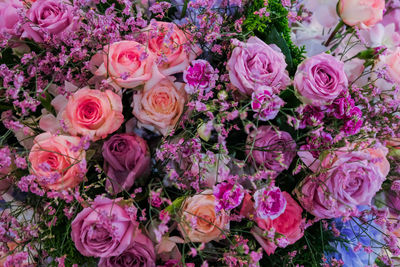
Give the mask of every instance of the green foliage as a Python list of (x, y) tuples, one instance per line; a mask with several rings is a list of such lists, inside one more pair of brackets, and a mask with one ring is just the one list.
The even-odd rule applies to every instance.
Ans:
[(245, 31), (252, 32), (261, 39), (267, 43), (271, 44), (272, 43), (276, 44), (282, 51), (286, 57), (286, 61), (288, 65), (288, 69), (291, 75), (293, 75), (297, 67), (304, 58), (304, 48), (300, 48), (293, 44), (290, 37), (290, 33), (289, 22), (287, 16), (289, 11), (284, 7), (283, 7), (280, 0), (268, 0), (267, 12), (269, 12), (269, 17), (261, 17), (253, 13), (264, 7), (264, 0), (255, 0), (250, 2), (246, 10), (245, 16), (246, 18), (243, 24)]

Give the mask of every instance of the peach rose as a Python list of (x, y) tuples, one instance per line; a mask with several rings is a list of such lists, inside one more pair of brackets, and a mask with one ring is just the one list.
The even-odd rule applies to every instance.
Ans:
[(61, 190), (75, 187), (77, 185), (83, 180), (86, 169), (85, 152), (86, 151), (74, 149), (74, 147), (79, 147), (80, 139), (81, 138), (61, 135), (56, 136), (48, 132), (38, 135), (34, 140), (34, 145), (31, 150), (29, 156), (30, 167), (31, 173), (35, 174), (42, 182), (42, 186), (46, 187), (53, 190)]
[(147, 32), (147, 43), (149, 50), (157, 56), (159, 61), (158, 66), (162, 74), (166, 75), (166, 76), (184, 71), (188, 67), (190, 62), (196, 58), (203, 51), (197, 46), (191, 46), (186, 34), (173, 23), (153, 21), (153, 20), (148, 27), (143, 30)]
[(199, 194), (186, 199), (182, 207), (182, 220), (178, 227), (179, 230), (183, 236), (192, 242), (208, 242), (221, 239), (224, 233), (222, 232), (229, 229), (229, 216), (223, 209), (217, 214), (215, 210), (215, 199), (212, 190), (207, 190)]
[(369, 27), (373, 26), (377, 23), (383, 19), (383, 12), (385, 8), (385, 0), (340, 0), (338, 4), (338, 12), (344, 23), (350, 26), (365, 26)]
[(108, 74), (114, 83), (121, 87), (128, 88), (134, 88), (147, 82), (153, 75), (161, 78), (162, 75), (158, 72), (157, 67), (153, 62), (155, 61), (155, 56), (147, 51), (145, 46), (134, 41), (120, 41), (104, 47), (103, 62), (95, 73), (97, 75), (104, 76)]
[(133, 97), (133, 101), (132, 105), (133, 109), (133, 115), (139, 120), (139, 125), (149, 129), (158, 131), (164, 135), (167, 135), (168, 131), (172, 129), (175, 126), (183, 112), (186, 98), (186, 94), (184, 89), (184, 85), (180, 83), (174, 83), (167, 79), (164, 79), (151, 88), (137, 92)]
[(120, 127), (124, 120), (122, 112), (122, 102), (121, 97), (109, 90), (104, 92), (97, 90), (92, 90), (88, 88), (82, 88), (73, 94), (69, 99), (62, 116), (68, 132), (72, 135), (77, 135), (88, 136), (95, 141), (107, 137), (107, 135), (114, 132)]

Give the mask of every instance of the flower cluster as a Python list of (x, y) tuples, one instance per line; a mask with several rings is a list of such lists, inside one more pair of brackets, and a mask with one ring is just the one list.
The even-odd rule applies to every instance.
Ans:
[(157, 1), (100, 0), (0, 0), (0, 266), (146, 266), (356, 266), (397, 266), (400, 254), (400, 5), (395, 1), (373, 0), (268, 0), (220, 0)]

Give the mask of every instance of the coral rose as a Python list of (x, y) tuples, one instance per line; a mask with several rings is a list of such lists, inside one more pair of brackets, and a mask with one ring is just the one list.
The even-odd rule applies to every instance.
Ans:
[(201, 53), (201, 49), (195, 45), (191, 46), (186, 33), (179, 29), (175, 23), (161, 22), (153, 20), (148, 27), (143, 30), (147, 33), (147, 46), (150, 51), (158, 57), (158, 67), (162, 74), (166, 76), (181, 72), (182, 72), (189, 66), (190, 62), (196, 58)]
[(132, 103), (133, 109), (132, 113), (139, 121), (139, 126), (142, 126), (148, 129), (157, 131), (164, 135), (167, 135), (168, 131), (172, 130), (178, 121), (183, 112), (186, 98), (186, 93), (184, 89), (184, 85), (180, 83), (174, 83), (167, 79), (164, 79), (151, 88), (137, 92), (133, 97), (133, 101)]
[(344, 23), (350, 26), (365, 26), (369, 27), (373, 26), (377, 23), (383, 19), (383, 14), (385, 7), (385, 0), (340, 0), (338, 4), (338, 12)]
[(73, 94), (68, 100), (68, 102), (62, 116), (68, 132), (72, 135), (77, 135), (88, 136), (95, 141), (107, 137), (107, 135), (114, 132), (120, 127), (124, 120), (122, 112), (122, 102), (121, 97), (109, 90), (104, 92), (97, 90), (92, 90), (88, 88), (82, 88)]
[(98, 196), (91, 205), (92, 206), (83, 209), (76, 217), (71, 224), (71, 235), (77, 249), (82, 255), (86, 256), (103, 257), (103, 258), (121, 255), (132, 243), (137, 232), (138, 223), (134, 220), (132, 215), (129, 211), (129, 206), (124, 206), (121, 199), (110, 199)]
[(34, 145), (31, 150), (28, 158), (30, 165), (31, 173), (35, 174), (41, 182), (41, 185), (53, 190), (62, 190), (75, 187), (77, 185), (83, 180), (86, 170), (85, 151), (76, 149), (79, 145), (81, 138), (61, 135), (53, 135), (47, 132), (39, 135), (34, 139)]
[[(302, 209), (300, 205), (286, 192), (281, 192), (286, 200), (287, 204), (284, 212), (278, 217), (274, 219), (266, 219), (256, 218), (257, 225), (263, 230), (270, 230), (275, 229), (275, 233), (283, 235), (287, 240), (289, 244), (293, 244), (301, 238), (304, 234), (304, 230), (302, 225), (304, 221), (302, 217)], [(269, 255), (273, 253), (277, 247), (274, 242), (270, 241), (262, 236), (259, 235), (258, 231), (251, 231), (258, 242), (259, 242), (267, 253)]]
[(207, 190), (199, 194), (195, 195), (186, 199), (182, 207), (182, 220), (178, 226), (179, 230), (184, 237), (192, 242), (209, 242), (213, 240), (220, 240), (223, 236), (225, 231), (229, 229), (229, 216), (223, 209), (216, 214), (216, 204), (215, 197), (212, 190)]

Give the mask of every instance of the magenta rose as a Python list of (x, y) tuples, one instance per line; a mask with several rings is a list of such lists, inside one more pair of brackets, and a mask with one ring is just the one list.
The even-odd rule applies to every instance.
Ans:
[(90, 207), (84, 208), (75, 218), (71, 225), (72, 231), (71, 235), (77, 249), (83, 256), (106, 257), (117, 256), (124, 252), (132, 243), (135, 237), (138, 225), (129, 210), (129, 206), (123, 206), (121, 199), (110, 199), (103, 197), (97, 197)]
[(233, 51), (231, 56), (227, 64), (230, 80), (233, 85), (238, 88), (239, 92), (249, 97), (256, 88), (262, 85), (272, 87), (276, 93), (288, 86), (290, 83), (290, 79), (288, 73), (285, 69), (287, 65), (285, 61), (285, 57), (277, 46), (273, 45), (268, 45), (256, 37), (250, 37), (246, 43), (242, 43), (236, 40), (240, 44)]
[(292, 161), (296, 154), (296, 144), (289, 133), (277, 130), (271, 126), (261, 126), (248, 135), (246, 153), (250, 155), (249, 159), (256, 163), (258, 166), (263, 166), (269, 170), (272, 170), (278, 173), (286, 169), (288, 169)]
[(31, 38), (37, 42), (43, 42), (46, 34), (49, 34), (59, 36), (64, 32), (68, 30), (72, 30), (76, 29), (77, 25), (78, 18), (74, 17), (72, 5), (67, 3), (60, 0), (38, 0), (32, 4), (31, 8), (28, 10), (27, 15), (29, 22), (24, 25), (24, 32), (22, 37)]
[[(358, 147), (347, 147), (333, 153), (327, 155), (319, 165), (318, 170), (310, 164), (310, 168), (315, 170), (316, 174), (311, 175), (305, 178), (295, 191), (301, 204), (308, 212), (319, 218), (335, 218), (348, 215), (360, 205), (370, 205), (372, 199), (379, 190), (389, 171), (390, 167), (389, 163), (386, 158), (388, 150), (382, 146), (379, 147), (362, 149)], [(304, 158), (303, 161), (308, 162)]]
[(18, 0), (7, 0), (3, 1), (0, 1), (0, 34), (9, 34), (12, 36), (18, 36), (16, 26), (18, 25), (19, 21), (18, 9), (22, 9), (23, 7), (22, 3)]
[(340, 94), (348, 89), (348, 80), (344, 70), (344, 63), (332, 56), (324, 53), (308, 58), (299, 65), (294, 78), (294, 85), (300, 98), (305, 104), (309, 104), (315, 106), (321, 106), (331, 104)]
[(150, 155), (146, 141), (135, 134), (117, 134), (113, 136), (103, 144), (103, 149), (102, 153), (104, 160), (104, 170), (109, 178), (106, 183), (107, 190), (115, 194), (116, 194), (125, 190), (129, 190), (133, 185), (136, 179), (148, 173), (150, 165)]
[(151, 240), (142, 233), (138, 232), (135, 238), (130, 246), (124, 251), (120, 255), (107, 258), (101, 258), (98, 265), (100, 267), (124, 267), (128, 266), (133, 267), (155, 267), (156, 256), (154, 246)]

